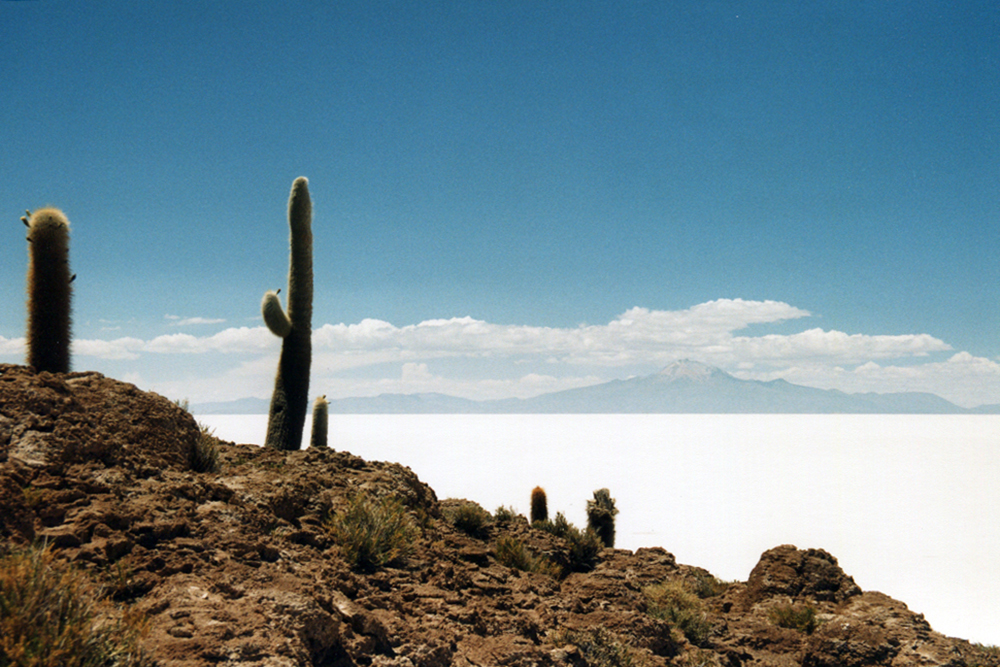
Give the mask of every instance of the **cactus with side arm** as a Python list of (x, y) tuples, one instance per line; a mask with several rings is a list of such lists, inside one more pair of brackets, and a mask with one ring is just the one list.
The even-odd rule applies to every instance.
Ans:
[(588, 521), (588, 528), (597, 534), (604, 546), (610, 548), (614, 547), (615, 539), (615, 517), (618, 513), (615, 502), (607, 488), (603, 488), (594, 492), (594, 499), (587, 501), (586, 510)]
[(27, 332), (27, 363), (39, 371), (63, 373), (70, 371), (71, 313), (72, 281), (76, 277), (69, 272), (69, 222), (64, 214), (56, 208), (43, 208), (20, 218), (28, 228), (29, 258), (27, 277), (28, 305)]
[(313, 268), (311, 223), (312, 211), (307, 178), (301, 177), (294, 181), (289, 199), (290, 259), (287, 300), (288, 304), (287, 312), (282, 309), (278, 291), (270, 291), (265, 294), (261, 305), (263, 318), (270, 331), (282, 339), (282, 348), (270, 408), (265, 446), (283, 450), (300, 450), (307, 410), (311, 357), (312, 302), (313, 292)]

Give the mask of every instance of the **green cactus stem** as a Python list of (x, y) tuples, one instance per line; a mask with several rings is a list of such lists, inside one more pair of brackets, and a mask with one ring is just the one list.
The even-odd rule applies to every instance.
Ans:
[(530, 520), (532, 524), (548, 520), (547, 507), (547, 498), (544, 489), (537, 485), (531, 492), (530, 503)]
[(310, 443), (310, 448), (328, 448), (328, 402), (325, 395), (321, 395), (315, 400), (313, 410), (313, 419)]
[(607, 488), (603, 488), (594, 492), (594, 499), (587, 501), (586, 510), (588, 521), (588, 527), (596, 533), (605, 547), (613, 548), (615, 541), (615, 517), (618, 513), (615, 502)]
[(300, 450), (307, 410), (311, 357), (312, 304), (313, 290), (313, 268), (311, 223), (312, 211), (307, 178), (301, 177), (294, 180), (289, 200), (290, 254), (287, 315), (283, 310), (276, 292), (267, 292), (262, 301), (262, 315), (269, 329), (282, 339), (282, 348), (270, 408), (265, 446), (283, 450)]
[(27, 332), (27, 363), (37, 370), (58, 373), (68, 372), (70, 368), (71, 312), (72, 281), (76, 277), (71, 275), (69, 265), (69, 221), (60, 210), (53, 208), (42, 208), (21, 218), (28, 228), (27, 234), (29, 257), (27, 279), (28, 305)]

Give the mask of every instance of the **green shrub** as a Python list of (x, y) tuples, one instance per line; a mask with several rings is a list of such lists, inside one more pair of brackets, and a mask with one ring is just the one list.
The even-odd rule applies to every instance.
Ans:
[(445, 516), (456, 528), (475, 538), (482, 539), (488, 537), (492, 518), (488, 512), (474, 502), (468, 502), (445, 511)]
[(590, 530), (581, 531), (569, 522), (562, 512), (558, 512), (554, 520), (547, 520), (534, 523), (532, 527), (545, 531), (557, 537), (564, 539), (568, 544), (569, 550), (570, 570), (578, 572), (586, 572), (592, 570), (596, 565), (601, 550), (604, 546), (597, 534)]
[(641, 667), (645, 662), (635, 650), (610, 631), (602, 627), (598, 627), (588, 630), (562, 630), (553, 636), (554, 643), (559, 647), (571, 644), (577, 647), (585, 659), (588, 667)]
[(690, 642), (697, 646), (703, 646), (709, 638), (711, 627), (703, 610), (701, 600), (678, 581), (671, 581), (646, 587), (643, 591), (647, 602), (647, 612), (655, 618), (665, 620), (681, 631)]
[(780, 627), (798, 630), (810, 635), (818, 626), (819, 622), (817, 618), (816, 609), (810, 605), (780, 604), (769, 610), (768, 616), (772, 622)]
[(340, 546), (342, 555), (352, 568), (363, 571), (371, 571), (398, 561), (411, 553), (419, 531), (400, 500), (389, 497), (374, 499), (363, 493), (353, 497), (343, 511), (332, 514), (326, 524), (332, 539)]
[(48, 548), (33, 548), (25, 551), (8, 553), (0, 557), (0, 665), (7, 667), (143, 667), (155, 663), (140, 650), (138, 642), (145, 629), (142, 617), (122, 612), (97, 593), (96, 586), (78, 571), (56, 562)]
[(693, 586), (693, 591), (698, 597), (703, 599), (717, 596), (722, 594), (728, 589), (731, 584), (720, 579), (708, 573), (698, 573)]
[(521, 516), (513, 508), (505, 506), (499, 506), (494, 513), (494, 521), (498, 524), (504, 524), (512, 522), (516, 520)]
[(561, 573), (560, 568), (544, 556), (535, 555), (525, 546), (523, 542), (513, 537), (505, 535), (497, 539), (495, 546), (495, 554), (497, 561), (506, 566), (523, 571), (558, 577)]

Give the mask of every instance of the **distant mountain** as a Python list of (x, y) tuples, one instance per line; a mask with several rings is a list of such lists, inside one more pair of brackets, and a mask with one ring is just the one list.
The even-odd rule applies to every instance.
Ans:
[[(439, 394), (383, 394), (378, 396), (331, 400), (329, 410), (335, 414), (412, 414), (625, 413), (751, 413), (774, 414), (790, 413), (949, 414), (1000, 414), (1000, 406), (983, 406), (972, 409), (964, 409), (934, 394), (913, 392), (884, 394), (869, 393), (851, 394), (796, 385), (783, 380), (761, 381), (739, 379), (719, 369), (694, 361), (684, 360), (673, 363), (656, 374), (546, 394), (531, 398), (476, 401)], [(211, 403), (190, 406), (195, 414), (267, 414), (269, 402), (261, 399), (242, 399), (228, 403)]]

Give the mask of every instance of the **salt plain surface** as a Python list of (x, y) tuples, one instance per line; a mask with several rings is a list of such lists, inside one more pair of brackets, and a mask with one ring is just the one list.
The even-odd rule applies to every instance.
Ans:
[[(704, 567), (720, 578), (745, 580), (763, 551), (781, 544), (822, 548), (837, 557), (843, 569), (865, 590), (878, 590), (907, 603), (942, 633), (1000, 646), (1000, 416), (926, 415), (330, 415), (330, 446), (369, 459), (407, 464), (442, 497), (474, 499), (490, 511), (503, 504), (528, 514), (530, 489), (539, 484), (547, 490), (550, 514), (563, 510), (570, 522), (585, 526), (585, 503), (595, 489), (607, 486), (618, 503), (617, 547), (663, 546), (681, 562)], [(226, 440), (260, 445), (266, 428), (266, 415), (204, 415), (196, 418)]]

